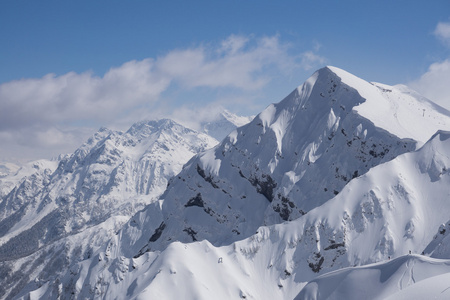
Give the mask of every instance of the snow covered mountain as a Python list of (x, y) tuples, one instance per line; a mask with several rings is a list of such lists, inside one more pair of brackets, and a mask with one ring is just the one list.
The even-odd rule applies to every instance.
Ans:
[[(257, 233), (244, 240), (218, 247), (205, 240), (193, 243), (172, 242), (164, 251), (146, 252), (139, 256), (127, 256), (120, 244), (128, 242), (127, 238), (138, 231), (138, 220), (146, 217), (143, 210), (113, 240), (91, 259), (77, 264), (61, 280), (62, 284), (80, 298), (86, 298), (151, 299), (207, 299), (211, 297), (218, 299), (242, 298), (251, 299), (292, 299), (298, 295), (297, 299), (326, 299), (327, 294), (333, 299), (347, 298), (356, 299), (363, 294), (372, 299), (383, 299), (389, 296), (408, 298), (412, 293), (426, 287), (429, 293), (438, 294), (435, 288), (437, 283), (440, 292), (445, 292), (449, 261), (408, 254), (421, 253), (433, 239), (433, 234), (450, 213), (448, 202), (450, 179), (450, 132), (438, 132), (418, 151), (400, 155), (391, 161), (375, 167), (363, 175), (351, 181), (337, 196), (294, 221), (258, 228)], [(54, 290), (49, 285), (35, 291), (46, 297), (55, 297)], [(382, 262), (373, 266), (367, 264)]]
[(225, 109), (220, 112), (214, 121), (206, 122), (201, 124), (202, 133), (203, 132), (215, 138), (216, 140), (221, 141), (230, 133), (237, 128), (245, 125), (252, 121), (255, 116), (245, 117), (236, 115), (232, 113)]
[[(165, 189), (168, 179), (180, 171), (184, 163), (195, 154), (213, 146), (217, 143), (213, 138), (186, 128), (170, 120), (140, 122), (135, 124), (125, 133), (113, 131), (103, 128), (71, 155), (61, 160), (55, 172), (48, 170), (27, 177), (0, 201), (0, 257), (2, 274), (0, 295), (8, 291), (12, 293), (21, 286), (16, 280), (18, 274), (39, 274), (45, 278), (52, 268), (54, 272), (62, 268), (54, 264), (68, 265), (72, 260), (87, 258), (95, 247), (107, 240), (136, 212), (156, 199)], [(13, 269), (17, 264), (28, 265), (30, 269)], [(79, 253), (71, 256), (71, 252)]]
[(296, 219), (338, 194), (353, 179), (365, 173), (373, 167), (390, 160), (403, 153), (415, 150), (421, 146), (439, 129), (450, 129), (450, 113), (402, 86), (396, 87), (369, 83), (337, 68), (327, 67), (318, 71), (303, 84), (278, 104), (271, 105), (248, 124), (235, 130), (216, 147), (194, 157), (183, 169), (181, 173), (170, 181), (168, 188), (162, 197), (164, 201), (162, 208), (163, 218), (156, 228), (151, 225), (142, 225), (143, 228), (153, 229), (140, 253), (153, 249), (163, 249), (174, 240), (186, 242), (206, 239), (215, 245), (228, 244), (252, 235), (259, 226), (274, 224)]
[[(56, 171), (48, 177), (32, 199), (25, 198), (23, 209), (10, 212), (8, 217), (0, 220), (0, 259), (0, 295), (19, 298), (178, 299), (238, 298), (253, 299), (318, 299), (325, 294), (334, 297), (344, 291), (361, 286), (363, 278), (370, 279), (367, 289), (384, 297), (399, 295), (406, 298), (422, 286), (431, 288), (434, 276), (445, 283), (448, 261), (442, 259), (449, 253), (450, 177), (450, 113), (403, 86), (389, 86), (365, 81), (333, 66), (318, 71), (280, 103), (271, 105), (248, 124), (234, 130), (218, 145), (191, 158), (177, 174), (152, 195), (150, 179), (157, 177), (146, 154), (175, 164), (181, 155), (173, 153), (191, 131), (185, 129), (161, 135), (163, 123), (137, 123), (126, 134), (102, 130), (70, 157), (62, 161)], [(210, 143), (198, 141), (192, 132), (190, 140), (200, 152)], [(158, 143), (160, 136), (177, 136)], [(2, 202), (12, 205), (12, 198), (5, 198)], [(437, 258), (414, 255), (420, 253)]]
[(1, 161), (0, 164), (0, 178), (4, 178), (8, 176), (14, 176), (20, 168), (20, 165), (16, 163), (11, 162)]
[(0, 199), (8, 194), (24, 177), (28, 177), (36, 173), (45, 172), (46, 168), (51, 174), (56, 169), (59, 161), (59, 159), (45, 160), (47, 159), (43, 159), (31, 162), (30, 162), (20, 166), (16, 164), (12, 163), (4, 163), (0, 165)]

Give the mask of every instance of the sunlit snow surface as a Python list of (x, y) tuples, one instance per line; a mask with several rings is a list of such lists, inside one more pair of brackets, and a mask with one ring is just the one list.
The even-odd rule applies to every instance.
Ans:
[(295, 300), (344, 299), (350, 300), (371, 299), (387, 299), (398, 300), (402, 299), (406, 300), (413, 299), (450, 299), (450, 260), (438, 260), (416, 255), (406, 255), (390, 261), (366, 266), (351, 268), (347, 268), (323, 275), (308, 283)]
[[(185, 242), (206, 239), (215, 245), (224, 245), (247, 237), (254, 233), (259, 226), (275, 224), (296, 219), (337, 195), (351, 180), (364, 174), (373, 167), (391, 160), (401, 154), (415, 150), (422, 145), (439, 129), (450, 130), (450, 113), (411, 92), (393, 87), (388, 91), (387, 86), (374, 85), (338, 69), (331, 67), (319, 70), (301, 86), (279, 103), (271, 105), (248, 124), (235, 130), (216, 147), (191, 159), (184, 167), (180, 174), (170, 180), (169, 187), (162, 197), (164, 201), (162, 208), (164, 227), (158, 239), (140, 247), (144, 251), (164, 248), (174, 240)], [(413, 124), (410, 129), (405, 122), (409, 118)], [(148, 227), (152, 236), (157, 228)], [(424, 115), (423, 108), (429, 111)]]
[(417, 147), (420, 147), (437, 129), (446, 128), (450, 125), (447, 118), (442, 116), (448, 116), (449, 112), (443, 108), (431, 102), (422, 96), (402, 85), (392, 86), (376, 83), (368, 83), (361, 79), (343, 70), (333, 67), (328, 67), (341, 78), (342, 82), (356, 89), (361, 96), (367, 100), (364, 103), (354, 108), (358, 114), (374, 122), (375, 126), (382, 128), (401, 138), (411, 138), (419, 142)]
[[(268, 227), (261, 227), (255, 235), (227, 246), (216, 247), (207, 241), (185, 244), (178, 242), (171, 243), (163, 252), (147, 252), (136, 258), (121, 255), (119, 247), (123, 233), (119, 233), (105, 252), (101, 252), (93, 258), (77, 265), (61, 281), (68, 282), (80, 297), (92, 297), (97, 294), (103, 298), (176, 299), (226, 299), (244, 296), (248, 299), (293, 299), (309, 281), (307, 288), (298, 300), (307, 295), (324, 299), (316, 295), (330, 295), (337, 298), (345, 294), (350, 299), (356, 299), (365, 292), (357, 289), (364, 287), (369, 298), (384, 297), (398, 293), (406, 299), (408, 291), (418, 282), (430, 289), (434, 286), (431, 277), (440, 276), (437, 282), (441, 288), (445, 285), (445, 273), (450, 271), (448, 261), (408, 255), (409, 251), (420, 254), (432, 239), (436, 229), (450, 214), (448, 199), (435, 195), (448, 195), (450, 182), (449, 171), (441, 172), (450, 166), (450, 133), (441, 132), (435, 136), (418, 151), (401, 155), (392, 161), (374, 168), (364, 175), (349, 183), (338, 196), (294, 221)], [(379, 265), (346, 269), (317, 278), (321, 274), (346, 267), (370, 264), (375, 262), (383, 262)], [(429, 292), (438, 295), (434, 289)]]
[(47, 167), (51, 163), (36, 162), (37, 169), (28, 176), (18, 180), (19, 184), (4, 197), (0, 203), (0, 296), (19, 292), (31, 277), (46, 282), (54, 280), (59, 272), (65, 271), (72, 263), (88, 258), (110, 239), (131, 216), (148, 204), (155, 202), (167, 185), (168, 179), (180, 171), (183, 165), (195, 154), (215, 145), (217, 141), (211, 137), (186, 128), (169, 120), (145, 121), (134, 124), (127, 132), (118, 132), (102, 128), (74, 153), (63, 158), (57, 163)]
[(28, 177), (34, 174), (46, 172), (52, 173), (57, 167), (59, 159), (49, 160), (42, 159), (21, 165), (17, 165), (12, 163), (6, 163), (0, 164), (0, 198), (6, 196), (24, 177)]
[[(72, 246), (51, 249), (71, 258), (61, 268), (42, 251), (35, 257), (3, 263), (1, 271), (22, 280), (16, 297), (96, 299), (304, 299), (349, 299), (376, 298), (408, 299), (412, 295), (446, 297), (449, 266), (446, 256), (449, 252), (448, 230), (450, 226), (450, 113), (402, 86), (396, 87), (369, 83), (336, 68), (328, 67), (320, 70), (281, 102), (271, 105), (251, 122), (235, 130), (217, 146), (193, 157), (176, 176), (172, 177), (164, 194), (137, 213), (121, 228), (110, 218), (98, 231), (92, 227), (70, 236), (66, 244), (75, 245), (87, 237), (95, 244), (90, 253)], [(41, 260), (49, 273), (46, 278), (29, 264)], [(8, 284), (15, 279), (6, 274)]]

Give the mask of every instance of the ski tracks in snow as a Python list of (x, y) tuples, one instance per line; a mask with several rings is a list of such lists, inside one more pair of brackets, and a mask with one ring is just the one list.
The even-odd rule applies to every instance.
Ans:
[(408, 260), (406, 264), (406, 269), (403, 273), (398, 283), (398, 286), (400, 290), (409, 286), (415, 283), (416, 281), (414, 277), (414, 269), (415, 261), (413, 260)]

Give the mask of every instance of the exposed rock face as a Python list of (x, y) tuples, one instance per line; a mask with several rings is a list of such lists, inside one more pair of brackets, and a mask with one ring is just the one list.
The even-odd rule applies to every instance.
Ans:
[[(61, 164), (37, 192), (42, 196), (14, 212), (20, 217), (0, 221), (1, 242), (0, 253), (4, 260), (0, 265), (0, 292), (4, 297), (83, 298), (207, 299), (215, 297), (257, 299), (293, 299), (309, 281), (308, 295), (317, 295), (323, 273), (347, 267), (358, 274), (361, 269), (354, 267), (401, 257), (397, 260), (365, 269), (365, 275), (375, 268), (376, 283), (395, 282), (392, 292), (425, 278), (413, 272), (415, 263), (438, 264), (429, 274), (441, 275), (448, 271), (448, 262), (404, 258), (407, 252), (445, 254), (447, 224), (449, 214), (448, 194), (450, 183), (450, 113), (402, 87), (391, 87), (366, 82), (339, 69), (329, 67), (320, 70), (281, 102), (270, 106), (251, 122), (228, 135), (219, 145), (195, 156), (186, 163), (180, 173), (170, 179), (163, 195), (152, 199), (147, 179), (152, 178), (151, 160), (143, 159), (151, 145), (156, 145), (154, 157), (177, 156), (178, 142), (190, 132), (182, 129), (167, 135), (177, 137), (173, 143), (161, 142), (164, 132), (154, 137), (151, 123), (138, 123), (124, 134), (101, 130), (94, 138)], [(27, 227), (20, 221), (35, 220)], [(145, 209), (134, 212), (146, 200)], [(23, 242), (25, 247), (12, 253)]]
[[(368, 83), (344, 71), (331, 67), (319, 70), (301, 86), (279, 103), (271, 105), (248, 124), (239, 128), (226, 137), (218, 146), (194, 157), (184, 168), (181, 173), (170, 181), (170, 187), (162, 197), (164, 201), (163, 210), (166, 228), (156, 243), (149, 243), (148, 249), (162, 249), (174, 240), (191, 241), (191, 235), (184, 229), (189, 228), (196, 232), (196, 239), (206, 239), (216, 245), (226, 244), (253, 234), (259, 226), (279, 223), (296, 219), (335, 196), (353, 179), (364, 174), (373, 167), (391, 160), (403, 153), (415, 150), (430, 138), (437, 128), (450, 127), (448, 112), (408, 91), (403, 87), (388, 87), (384, 85)], [(412, 119), (423, 127), (417, 131), (417, 123), (411, 128), (407, 122)], [(202, 198), (201, 205), (190, 205), (195, 198)], [(423, 117), (423, 106), (431, 113)]]
[(101, 245), (109, 240), (111, 236), (134, 214), (148, 204), (154, 202), (167, 186), (168, 179), (178, 173), (184, 164), (195, 154), (213, 146), (217, 143), (215, 139), (184, 127), (170, 120), (138, 122), (124, 133), (102, 128), (73, 154), (61, 159), (56, 170), (46, 169), (24, 178), (0, 203), (2, 218), (0, 218), (0, 265), (14, 274), (2, 277), (0, 284), (5, 290), (0, 294), (13, 295), (15, 290), (21, 289), (22, 281), (16, 282), (18, 272), (8, 269), (20, 260), (28, 267), (20, 271), (24, 274), (38, 273), (46, 281), (48, 276), (55, 276), (57, 270), (62, 270), (75, 261), (88, 257)]

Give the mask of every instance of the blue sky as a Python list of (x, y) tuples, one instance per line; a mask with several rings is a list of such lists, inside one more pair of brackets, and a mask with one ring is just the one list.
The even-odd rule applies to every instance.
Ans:
[(307, 0), (285, 1), (7, 1), (0, 2), (0, 123), (0, 138), (7, 142), (0, 149), (0, 159), (27, 159), (52, 156), (73, 150), (100, 125), (123, 129), (135, 121), (146, 118), (171, 117), (195, 128), (201, 120), (211, 118), (219, 106), (239, 114), (256, 114), (270, 103), (279, 101), (317, 69), (325, 65), (333, 65), (344, 69), (364, 79), (389, 84), (408, 84), (433, 100), (449, 108), (450, 64), (450, 1), (317, 1)]

